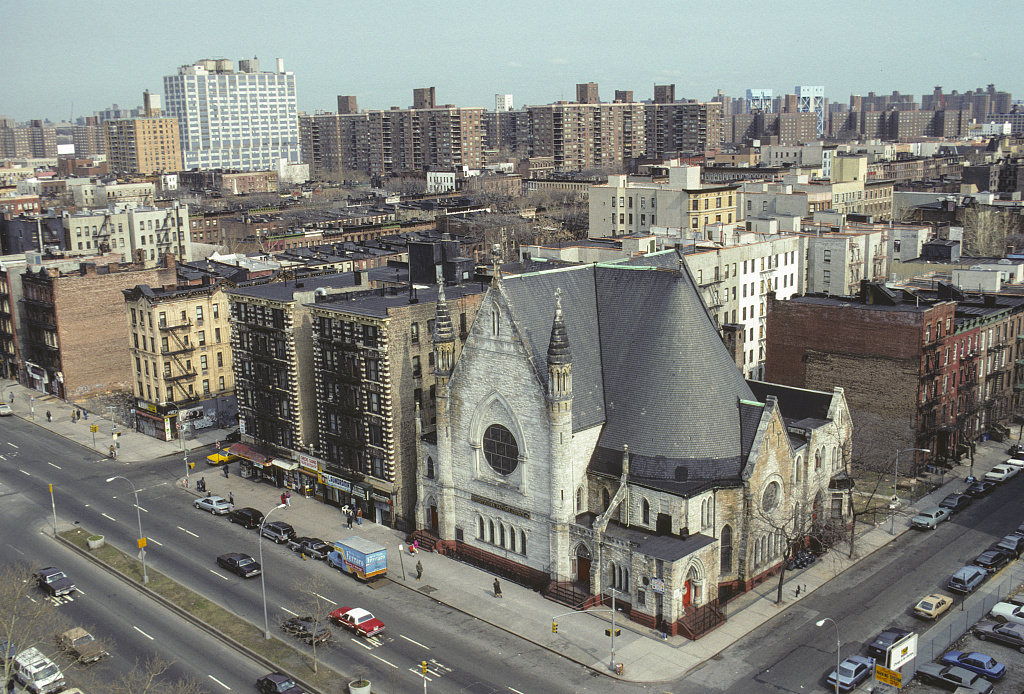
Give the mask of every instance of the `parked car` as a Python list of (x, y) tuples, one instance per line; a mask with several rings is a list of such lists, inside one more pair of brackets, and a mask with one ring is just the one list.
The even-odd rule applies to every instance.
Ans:
[(939, 523), (949, 519), (951, 513), (948, 509), (937, 506), (923, 510), (911, 519), (911, 526), (923, 529), (935, 529)]
[(222, 567), (238, 575), (243, 578), (248, 578), (259, 575), (262, 572), (261, 565), (250, 556), (246, 554), (238, 553), (230, 553), (217, 556), (217, 563)]
[(39, 586), (45, 590), (52, 596), (57, 597), (67, 595), (76, 590), (74, 582), (62, 571), (54, 567), (47, 567), (38, 570), (33, 574)]
[(975, 625), (972, 630), (975, 636), (982, 641), (991, 641), (1012, 647), (1024, 653), (1024, 624), (1016, 623), (1002, 623), (983, 621)]
[(958, 666), (981, 675), (991, 681), (999, 680), (1005, 675), (1006, 669), (1005, 665), (997, 661), (991, 656), (978, 652), (972, 652), (950, 651), (943, 655), (941, 662), (948, 665)]
[(330, 640), (332, 636), (331, 631), (325, 627), (318, 627), (310, 616), (298, 616), (289, 618), (282, 623), (282, 629), (288, 634), (305, 642), (310, 644), (314, 643), (321, 644)]
[(934, 684), (949, 690), (955, 690), (959, 687), (965, 687), (981, 694), (989, 694), (993, 689), (993, 684), (980, 675), (958, 666), (924, 663), (917, 667), (916, 677), (926, 684)]
[(287, 541), (287, 547), (293, 551), (318, 560), (324, 560), (328, 554), (334, 548), (319, 538), (305, 537), (293, 537)]
[(939, 504), (940, 507), (948, 509), (954, 514), (964, 509), (973, 503), (973, 497), (962, 493), (954, 493), (946, 496)]
[[(861, 656), (851, 656), (840, 663), (838, 667), (838, 687), (839, 691), (847, 692), (852, 690), (861, 682), (874, 673), (875, 658)], [(828, 686), (834, 690), (836, 684), (837, 670), (832, 670), (826, 679)]]
[(1001, 483), (1009, 480), (1020, 471), (1020, 467), (1004, 463), (995, 465), (990, 471), (985, 473), (984, 478), (986, 480)]
[(985, 480), (980, 480), (971, 484), (965, 489), (965, 493), (975, 498), (984, 496), (991, 492), (997, 485), (993, 482)]
[(295, 537), (295, 531), (291, 525), (282, 521), (273, 521), (262, 525), (262, 535), (270, 539), (279, 544), (282, 544)]
[(973, 565), (968, 565), (957, 570), (950, 578), (947, 585), (949, 589), (959, 593), (968, 594), (978, 587), (988, 576), (987, 570), (979, 566)]
[(256, 682), (256, 687), (260, 694), (305, 694), (304, 690), (298, 687), (291, 678), (281, 673), (271, 673), (259, 678)]
[(262, 523), (264, 516), (259, 510), (251, 507), (234, 508), (228, 515), (229, 522), (239, 524), (248, 529), (256, 528)]
[(100, 642), (95, 639), (91, 634), (81, 627), (75, 627), (62, 633), (57, 636), (58, 645), (69, 655), (74, 658), (77, 662), (85, 664), (96, 662), (109, 655)]
[(990, 549), (999, 549), (1008, 552), (1014, 558), (1019, 558), (1024, 551), (1024, 536), (1013, 534), (1004, 537), (988, 548)]
[(991, 617), (998, 623), (1014, 623), (1024, 625), (1024, 606), (1019, 603), (1010, 601), (1003, 601), (997, 603), (992, 609), (990, 613)]
[(1024, 466), (1024, 453), (1017, 453), (1012, 457), (1004, 461), (1004, 464), (1014, 466), (1019, 468)]
[(366, 610), (360, 608), (342, 607), (330, 612), (330, 618), (343, 627), (355, 633), (365, 637), (375, 636), (385, 630), (385, 625)]
[(1018, 535), (1024, 535), (1024, 523), (1021, 523), (1014, 532)]
[(1020, 443), (1014, 443), (1009, 446), (1007, 450), (1007, 454), (1013, 456), (1020, 453), (1024, 453), (1024, 444)]
[(972, 563), (985, 569), (991, 574), (998, 571), (1009, 563), (1011, 556), (1007, 551), (1000, 549), (987, 549), (975, 558)]
[(230, 453), (227, 449), (223, 449), (212, 454), (206, 457), (209, 465), (219, 465), (233, 462), (239, 459), (237, 455)]
[(12, 664), (11, 673), (16, 681), (25, 686), (26, 690), (34, 694), (48, 694), (62, 691), (66, 684), (64, 675), (56, 664), (35, 647), (30, 647), (18, 653)]
[(193, 503), (194, 507), (198, 509), (208, 511), (215, 515), (226, 515), (231, 511), (232, 507), (228, 500), (220, 496), (215, 495), (198, 499)]
[(914, 612), (916, 616), (932, 619), (936, 619), (953, 605), (953, 598), (942, 594), (931, 594), (921, 599), (914, 607)]
[(870, 655), (876, 658), (884, 660), (888, 649), (896, 642), (902, 639), (913, 632), (900, 628), (893, 627), (883, 631), (868, 644), (867, 649)]
[(0, 403), (0, 416), (10, 416), (14, 413), (12, 409), (7, 403)]

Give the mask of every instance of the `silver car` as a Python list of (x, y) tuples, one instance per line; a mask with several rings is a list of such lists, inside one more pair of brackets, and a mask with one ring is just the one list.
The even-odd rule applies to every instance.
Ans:
[(948, 519), (951, 515), (949, 509), (936, 506), (922, 510), (918, 515), (912, 518), (911, 523), (915, 528), (932, 529), (936, 528), (939, 523)]
[(228, 500), (220, 496), (210, 496), (198, 499), (194, 503), (195, 508), (208, 511), (215, 515), (224, 515), (230, 512), (232, 507)]

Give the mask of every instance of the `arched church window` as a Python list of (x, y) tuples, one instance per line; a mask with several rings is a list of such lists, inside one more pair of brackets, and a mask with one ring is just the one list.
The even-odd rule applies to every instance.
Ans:
[(482, 517), (478, 516), (478, 539), (483, 540), (485, 539), (485, 534), (484, 521)]
[(434, 462), (432, 457), (428, 456), (427, 462), (426, 475), (428, 479), (434, 479)]
[(602, 500), (603, 510), (607, 510), (610, 504), (610, 497), (609, 493), (607, 489), (602, 489)]
[(505, 547), (506, 537), (506, 533), (504, 524), (499, 524), (499, 543), (498, 543), (501, 547)]
[(525, 530), (521, 530), (520, 533), (520, 550), (519, 550), (522, 555), (526, 555), (527, 542), (527, 538)]
[(773, 511), (779, 502), (780, 486), (777, 481), (773, 481), (768, 484), (763, 493), (762, 500), (762, 511), (769, 512)]
[(516, 532), (515, 528), (510, 527), (508, 536), (509, 540), (509, 549), (514, 552), (516, 549)]
[(493, 544), (495, 539), (494, 524), (493, 520), (488, 521), (489, 525), (489, 534), (488, 541)]
[(720, 572), (724, 574), (732, 572), (732, 553), (733, 549), (732, 544), (732, 531), (731, 526), (727, 525), (722, 527), (720, 542)]
[(483, 449), (486, 460), (495, 471), (502, 475), (510, 475), (518, 466), (519, 449), (515, 438), (509, 430), (500, 424), (493, 424), (486, 429), (483, 438)]
[(648, 525), (650, 522), (650, 506), (648, 501), (645, 498), (642, 502), (642, 521), (644, 525)]
[(576, 491), (576, 509), (577, 513), (582, 511), (582, 488), (578, 488)]

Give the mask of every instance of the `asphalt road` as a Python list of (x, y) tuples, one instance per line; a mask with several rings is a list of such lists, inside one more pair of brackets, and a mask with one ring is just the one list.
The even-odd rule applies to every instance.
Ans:
[[(270, 632), (285, 639), (278, 626), (282, 620), (305, 609), (315, 592), (335, 604), (368, 608), (389, 627), (382, 639), (364, 640), (335, 627), (335, 642), (319, 653), (322, 662), (347, 675), (367, 675), (381, 691), (421, 691), (423, 684), (419, 663), (427, 660), (429, 691), (476, 692), (591, 692), (666, 691), (665, 687), (634, 687), (609, 680), (531, 643), (392, 583), (376, 590), (316, 561), (304, 561), (288, 550), (264, 538), (263, 549)], [(193, 496), (175, 485), (175, 476), (180, 474), (180, 460), (176, 457), (139, 464), (108, 460), (19, 419), (3, 420), (7, 443), (0, 443), (0, 483), (32, 507), (36, 526), (46, 523), (51, 507), (47, 484), (53, 482), (58, 517), (61, 522), (77, 522), (123, 549), (134, 548), (138, 528), (130, 485), (118, 479), (108, 484), (104, 479), (118, 473), (131, 479), (138, 489), (144, 534), (150, 539), (149, 564), (255, 624), (263, 624), (263, 605), (259, 579), (243, 580), (217, 567), (214, 557), (225, 552), (244, 552), (260, 558), (256, 533), (192, 508)], [(207, 656), (194, 661), (184, 652), (178, 658), (180, 667), (200, 680), (215, 672), (221, 650), (204, 649)], [(182, 624), (166, 623), (161, 638), (186, 643), (193, 638)], [(127, 632), (127, 623), (109, 623), (102, 631)], [(113, 579), (99, 579), (101, 583), (121, 591)], [(242, 691), (250, 690), (254, 673), (250, 671)], [(287, 520), (287, 511), (277, 511), (272, 519)], [(86, 590), (97, 599), (106, 595), (103, 590)], [(104, 620), (92, 619), (99, 632)]]
[[(118, 680), (156, 658), (170, 665), (162, 678), (166, 682), (192, 678), (208, 692), (245, 691), (251, 689), (255, 678), (264, 673), (262, 666), (244, 657), (119, 581), (113, 579), (103, 570), (44, 534), (49, 531), (50, 519), (22, 495), (7, 494), (6, 484), (0, 483), (0, 493), (4, 493), (4, 502), (0, 507), (0, 528), (5, 541), (0, 552), (8, 561), (23, 563), (33, 568), (45, 565), (57, 565), (73, 578), (79, 591), (61, 601), (57, 608), (72, 626), (82, 626), (103, 642), (111, 656), (95, 664), (66, 668), (65, 673), (71, 684), (84, 687), (88, 691), (103, 691), (104, 685)], [(35, 598), (46, 599), (41, 590)]]

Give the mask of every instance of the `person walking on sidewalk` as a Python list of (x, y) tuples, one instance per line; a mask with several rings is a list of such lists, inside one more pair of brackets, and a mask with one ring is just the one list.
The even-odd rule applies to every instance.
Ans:
[(225, 478), (229, 478), (230, 470), (230, 463), (226, 463), (223, 472), (224, 472), (224, 476)]
[(423, 569), (421, 561), (417, 561), (416, 568), (416, 574), (417, 572), (416, 579), (420, 581), (423, 573)]
[(281, 505), (286, 505), (286, 495), (283, 491), (280, 496), (280, 499)]
[(502, 598), (501, 586), (498, 578), (496, 577), (493, 584), (494, 598)]
[(228, 500), (229, 498), (229, 504), (234, 505), (234, 499), (233, 492), (229, 491), (229, 495)]
[(9, 398), (11, 404), (13, 404), (15, 400), (15, 395), (13, 391), (10, 391)]
[(46, 416), (48, 423), (53, 421), (52, 420), (52, 414), (50, 410), (46, 410)]
[(347, 523), (347, 528), (352, 530), (353, 524), (354, 516), (351, 510), (352, 509), (348, 509), (346, 513)]
[(291, 495), (290, 491), (286, 491), (284, 494), (285, 499), (285, 503), (286, 503), (288, 507), (291, 507)]
[(111, 444), (109, 448), (109, 455), (111, 459), (116, 459), (116, 449), (114, 444)]
[(361, 526), (362, 522), (363, 513), (361, 507), (356, 509), (356, 524), (360, 526)]

